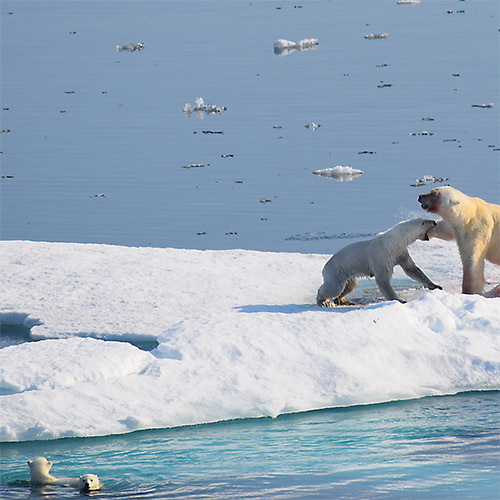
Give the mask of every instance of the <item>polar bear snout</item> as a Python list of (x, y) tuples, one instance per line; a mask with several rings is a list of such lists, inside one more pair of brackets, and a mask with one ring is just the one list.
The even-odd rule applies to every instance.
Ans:
[(422, 238), (419, 238), (424, 241), (429, 241), (430, 239), (429, 234), (428, 234), (431, 230), (435, 228), (437, 224), (437, 222), (433, 220), (426, 220), (421, 224), (423, 225), (425, 229), (425, 233)]
[(423, 209), (429, 212), (436, 212), (438, 208), (438, 202), (439, 194), (436, 190), (432, 190), (428, 193), (422, 194), (418, 196), (418, 201), (421, 205), (422, 209)]
[(86, 474), (79, 477), (79, 486), (80, 490), (85, 491), (91, 491), (100, 489), (100, 482), (98, 476), (94, 474)]

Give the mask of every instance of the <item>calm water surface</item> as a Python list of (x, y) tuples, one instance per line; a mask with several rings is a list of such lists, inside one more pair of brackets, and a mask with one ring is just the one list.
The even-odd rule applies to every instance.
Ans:
[(1, 496), (10, 499), (33, 498), (51, 494), (61, 498), (73, 498), (81, 495), (72, 489), (59, 487), (31, 488), (26, 460), (44, 454), (54, 462), (54, 473), (78, 475), (83, 470), (92, 470), (100, 475), (105, 489), (91, 496), (106, 498), (358, 498), (420, 498), (449, 499), (466, 498), (495, 499), (500, 492), (499, 459), (499, 422), (500, 398), (498, 392), (484, 392), (359, 407), (319, 411), (268, 419), (246, 420), (176, 429), (139, 432), (124, 436), (86, 439), (67, 439), (48, 442), (9, 444), (3, 446)]
[[(472, 108), (472, 104), (498, 103), (499, 6), (497, 0), (437, 0), (404, 7), (393, 1), (346, 0), (297, 2), (231, 1), (89, 1), (4, 1), (0, 3), (2, 48), (1, 128), (11, 132), (0, 134), (2, 169), (2, 238), (190, 248), (237, 248), (330, 253), (338, 244), (337, 235), (374, 234), (409, 216), (422, 215), (416, 196), (427, 189), (409, 186), (425, 174), (448, 178), (453, 186), (493, 202), (499, 201), (499, 108)], [(319, 39), (318, 49), (278, 56), (273, 52), (273, 41), (282, 38), (294, 41), (313, 37)], [(346, 164), (365, 173), (348, 183), (313, 175), (312, 171)], [(228, 110), (201, 119), (183, 114), (184, 104), (199, 98)], [(117, 52), (116, 44), (146, 43), (143, 51)], [(368, 33), (389, 33), (386, 40), (365, 40)], [(183, 169), (189, 164), (205, 164), (203, 168)], [(316, 131), (304, 125), (321, 124)], [(318, 233), (334, 239), (316, 239)]]

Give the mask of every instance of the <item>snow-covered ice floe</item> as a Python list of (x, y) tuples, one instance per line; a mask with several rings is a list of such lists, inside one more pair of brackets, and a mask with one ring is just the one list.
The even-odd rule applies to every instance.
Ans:
[(283, 39), (276, 40), (274, 43), (274, 53), (281, 56), (288, 55), (296, 50), (303, 51), (317, 49), (319, 44), (318, 39), (313, 38), (309, 39), (305, 39), (295, 42)]
[[(500, 389), (500, 299), (460, 294), (461, 266), (455, 243), (435, 240), (413, 244), (409, 249), (415, 261), (444, 291), (408, 290), (405, 296), (409, 303), (384, 302), (363, 308), (349, 307), (322, 309), (314, 305), (316, 291), (321, 282), (321, 269), (330, 256), (236, 250), (212, 251), (123, 247), (104, 245), (8, 241), (0, 242), (1, 262), (0, 321), (31, 326), (33, 338), (43, 339), (0, 349), (0, 439), (4, 442), (127, 433), (138, 429), (161, 428), (240, 418), (269, 416), (329, 407), (365, 404), (474, 390)], [(159, 346), (150, 353), (118, 340), (138, 340), (155, 337)], [(498, 268), (488, 264), (485, 275), (499, 282)], [(395, 279), (404, 276), (396, 267)]]
[(363, 174), (362, 170), (357, 169), (347, 166), (337, 166), (335, 167), (318, 170), (313, 171), (313, 174), (327, 177), (332, 178), (340, 182), (345, 181), (351, 181), (355, 178)]

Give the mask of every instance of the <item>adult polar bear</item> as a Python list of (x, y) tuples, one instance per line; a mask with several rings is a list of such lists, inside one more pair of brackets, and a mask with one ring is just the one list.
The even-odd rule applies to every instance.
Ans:
[(332, 306), (332, 302), (338, 305), (346, 303), (345, 297), (353, 291), (357, 285), (358, 277), (364, 276), (375, 277), (378, 287), (387, 300), (400, 300), (391, 285), (390, 280), (392, 276), (394, 266), (400, 265), (409, 277), (421, 283), (429, 289), (442, 288), (432, 282), (414, 262), (408, 252), (407, 247), (418, 239), (423, 240), (428, 240), (427, 232), (437, 226), (434, 220), (414, 219), (402, 222), (371, 239), (361, 241), (348, 245), (332, 256), (323, 269), (324, 284), (319, 288), (317, 296), (317, 304), (321, 306)]
[[(484, 263), (485, 259), (500, 266), (500, 206), (489, 203), (479, 198), (473, 198), (452, 187), (445, 186), (432, 189), (429, 193), (422, 194), (418, 198), (422, 208), (428, 212), (438, 214), (443, 218), (429, 234), (430, 237), (436, 237), (447, 240), (456, 239), (463, 267), (462, 292), (466, 294), (481, 294), (486, 284), (484, 276)], [(492, 295), (500, 295), (500, 287), (496, 287)]]

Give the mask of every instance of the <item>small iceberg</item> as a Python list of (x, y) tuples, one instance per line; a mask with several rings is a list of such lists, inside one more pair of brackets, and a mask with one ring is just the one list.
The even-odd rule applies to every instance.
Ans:
[(340, 182), (347, 181), (351, 181), (355, 178), (363, 174), (363, 171), (346, 166), (336, 166), (336, 167), (319, 170), (313, 171), (313, 174), (327, 177), (332, 178)]
[(450, 179), (447, 177), (435, 177), (431, 175), (424, 175), (421, 179), (417, 179), (413, 184), (409, 185), (413, 187), (418, 187), (424, 185), (431, 184), (439, 182), (441, 183), (446, 181)]
[(224, 106), (218, 106), (211, 104), (205, 104), (204, 99), (200, 97), (195, 99), (195, 104), (186, 103), (183, 110), (187, 117), (191, 116), (194, 111), (199, 119), (203, 119), (204, 115), (213, 114), (219, 114), (228, 109)]
[(295, 42), (283, 39), (280, 39), (274, 42), (274, 53), (281, 56), (287, 55), (297, 50), (301, 51), (312, 50), (316, 49), (319, 44), (318, 39), (312, 38), (310, 39), (305, 39)]
[(131, 43), (124, 45), (117, 45), (117, 51), (120, 52), (124, 51), (128, 51), (130, 52), (143, 50), (146, 46), (144, 43), (140, 42), (136, 43)]
[(386, 39), (388, 38), (388, 34), (386, 33), (377, 34), (371, 33), (372, 34), (365, 35), (364, 38), (369, 40), (378, 39)]

